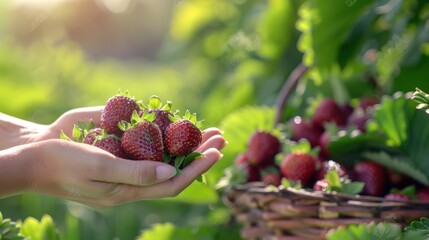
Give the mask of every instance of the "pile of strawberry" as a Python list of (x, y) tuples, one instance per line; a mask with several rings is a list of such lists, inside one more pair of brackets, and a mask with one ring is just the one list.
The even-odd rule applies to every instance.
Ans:
[[(317, 105), (311, 118), (304, 118), (300, 116), (296, 116), (286, 123), (287, 133), (284, 139), (272, 132), (256, 131), (249, 139), (246, 151), (238, 155), (235, 160), (235, 165), (246, 173), (246, 182), (263, 181), (265, 184), (279, 186), (285, 178), (288, 182), (297, 183), (302, 187), (316, 191), (342, 190), (342, 186), (354, 186), (355, 193), (372, 196), (384, 197), (388, 199), (403, 200), (417, 199), (423, 201), (429, 201), (429, 188), (422, 186), (410, 178), (386, 168), (367, 159), (362, 159), (354, 165), (345, 165), (337, 163), (328, 149), (332, 136), (348, 129), (355, 131), (366, 132), (367, 123), (373, 118), (373, 111), (378, 102), (377, 98), (361, 98), (354, 108), (351, 104), (339, 105), (333, 100), (328, 98), (324, 99)], [(311, 151), (290, 151), (287, 145), (304, 141), (310, 145)], [(332, 186), (332, 178), (337, 179), (336, 186)], [(361, 188), (357, 183), (361, 183)]]
[[(180, 169), (200, 155), (194, 152), (201, 143), (202, 139), (202, 133), (200, 129), (202, 122), (197, 120), (196, 115), (186, 111), (185, 116), (179, 117), (176, 112), (171, 110), (172, 103), (169, 101), (164, 105), (157, 96), (152, 96), (145, 105), (141, 100), (138, 101), (127, 93), (120, 93), (108, 99), (102, 111), (100, 122), (100, 126), (94, 128), (93, 122), (86, 124), (76, 124), (73, 130), (73, 137), (75, 141), (93, 145), (111, 153), (118, 157), (134, 160), (142, 160), (163, 161), (174, 165)], [(70, 140), (63, 132), (62, 138)]]

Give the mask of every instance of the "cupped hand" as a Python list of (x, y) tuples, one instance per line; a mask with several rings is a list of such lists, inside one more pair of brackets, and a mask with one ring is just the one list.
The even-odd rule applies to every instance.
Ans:
[(43, 141), (50, 139), (59, 139), (61, 131), (64, 131), (67, 136), (71, 138), (74, 124), (81, 122), (85, 122), (89, 123), (90, 120), (93, 120), (95, 126), (99, 125), (101, 114), (103, 107), (99, 106), (100, 107), (94, 107), (78, 108), (68, 111), (63, 114), (55, 121), (49, 125), (38, 124), (36, 123), (24, 120), (0, 113), (0, 150), (9, 148), (25, 144)]
[(61, 140), (51, 140), (39, 143), (40, 157), (41, 161), (36, 161), (32, 183), (31, 190), (50, 195), (58, 196), (98, 208), (108, 207), (131, 201), (169, 197), (174, 197), (194, 181), (197, 177), (205, 172), (222, 157), (220, 151), (227, 143), (217, 128), (210, 128), (203, 132), (203, 142), (197, 150), (205, 155), (195, 160), (183, 170), (182, 174), (176, 176), (176, 170), (171, 166), (162, 162), (148, 161), (134, 161), (118, 158), (98, 148), (88, 145)]

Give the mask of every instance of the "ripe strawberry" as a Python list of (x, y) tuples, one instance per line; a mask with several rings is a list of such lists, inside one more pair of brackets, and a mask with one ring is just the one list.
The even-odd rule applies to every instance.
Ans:
[(345, 116), (343, 114), (341, 109), (335, 101), (331, 99), (327, 98), (327, 99), (322, 100), (316, 109), (313, 116), (313, 123), (318, 126), (323, 127), (325, 123), (332, 122), (336, 123), (339, 126), (344, 126), (346, 122)]
[(163, 151), (164, 149), (162, 135), (161, 131), (157, 125), (145, 120), (140, 122), (126, 130), (122, 136), (122, 147), (133, 159), (138, 160), (144, 160), (163, 161)]
[(278, 173), (269, 173), (265, 175), (264, 175), (262, 179), (263, 183), (266, 185), (270, 185), (279, 186), (281, 183), (281, 175)]
[(391, 193), (387, 194), (384, 198), (389, 200), (393, 200), (406, 201), (410, 200), (410, 197), (408, 195), (401, 193)]
[(418, 189), (416, 192), (417, 199), (420, 201), (425, 202), (429, 202), (429, 188), (421, 188), (423, 189)]
[(307, 139), (310, 143), (312, 147), (318, 146), (319, 144), (319, 140), (322, 133), (322, 130), (311, 122), (306, 121), (301, 118), (301, 117), (298, 116), (293, 118), (290, 122), (291, 128), (291, 139), (295, 141), (299, 141), (301, 139)]
[(95, 129), (90, 130), (83, 140), (83, 143), (96, 146), (118, 157), (124, 158), (128, 157), (121, 146), (121, 142), (119, 138), (115, 135), (111, 134), (106, 134), (102, 129), (98, 128), (93, 128)]
[(171, 101), (167, 101), (164, 105), (159, 97), (154, 95), (150, 97), (148, 102), (147, 105), (147, 109), (149, 114), (154, 112), (155, 114), (155, 118), (153, 122), (158, 125), (161, 130), (163, 134), (163, 136), (165, 135), (165, 131), (167, 128), (172, 122), (169, 117), (174, 117), (171, 111), (172, 104)]
[(243, 166), (245, 171), (247, 175), (247, 182), (253, 182), (260, 181), (261, 179), (260, 171), (258, 167), (247, 164), (244, 164)]
[(149, 113), (155, 112), (155, 118), (153, 122), (158, 125), (164, 137), (166, 129), (169, 127), (172, 122), (171, 121), (168, 117), (173, 115), (168, 111), (160, 109), (155, 109), (157, 110), (150, 110)]
[(320, 169), (317, 171), (315, 179), (318, 180), (324, 179), (325, 176), (327, 172), (331, 170), (335, 170), (338, 174), (340, 177), (344, 178), (348, 178), (348, 177), (345, 170), (341, 167), (341, 165), (334, 161), (330, 160), (322, 163)]
[(360, 101), (359, 105), (362, 109), (366, 111), (369, 107), (372, 107), (380, 102), (379, 101), (377, 98), (373, 97), (364, 97), (360, 99)]
[(352, 113), (353, 113), (354, 109), (350, 104), (347, 103), (342, 105), (341, 104), (340, 108), (343, 115), (346, 120)]
[(174, 156), (185, 155), (190, 153), (197, 149), (200, 144), (202, 140), (202, 134), (198, 127), (193, 124), (188, 120), (184, 119), (173, 123), (166, 129), (165, 136), (165, 140), (166, 148), (169, 154)]
[(249, 164), (263, 168), (268, 166), (274, 163), (274, 159), (275, 155), (281, 151), (281, 146), (280, 142), (277, 137), (268, 132), (256, 131), (250, 138), (248, 144), (248, 148), (247, 155), (249, 159)]
[(330, 133), (329, 131), (325, 131), (320, 137), (319, 142), (320, 152), (320, 156), (327, 158), (331, 157), (330, 156), (330, 153), (328, 149), (328, 145), (330, 144)]
[(364, 161), (355, 165), (354, 170), (353, 168), (355, 180), (358, 181), (363, 182), (365, 185), (362, 193), (373, 196), (380, 196), (384, 193), (386, 184), (386, 180), (387, 178), (385, 169), (381, 166), (373, 162), (369, 161)]
[(90, 130), (84, 138), (82, 142), (90, 145), (92, 145), (96, 139), (97, 136), (100, 136), (103, 130), (104, 129), (98, 128), (94, 128)]
[(294, 181), (300, 181), (304, 187), (308, 185), (313, 176), (315, 172), (315, 159), (311, 155), (304, 153), (293, 153), (285, 156), (281, 163), (280, 168), (282, 175), (288, 179)]
[(354, 112), (350, 115), (347, 121), (347, 124), (350, 125), (355, 125), (360, 131), (365, 132), (366, 130), (366, 125), (368, 121), (370, 118), (369, 114), (365, 112), (362, 108), (356, 108)]
[(125, 95), (120, 95), (120, 94), (112, 97), (107, 101), (103, 110), (100, 121), (100, 125), (106, 132), (110, 134), (114, 134), (118, 136), (121, 136), (123, 132), (118, 128), (118, 124), (122, 121), (130, 121), (133, 111), (139, 111), (139, 107), (134, 99)]

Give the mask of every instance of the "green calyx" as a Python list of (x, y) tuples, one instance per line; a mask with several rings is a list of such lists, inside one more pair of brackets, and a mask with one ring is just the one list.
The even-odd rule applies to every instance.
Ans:
[(197, 127), (201, 129), (203, 125), (204, 121), (205, 120), (202, 120), (198, 121), (196, 114), (196, 113), (191, 114), (189, 110), (186, 110), (185, 115), (181, 118), (178, 116), (177, 115), (173, 116), (170, 117), (170, 121), (175, 122), (181, 120), (187, 120), (189, 121)]
[[(90, 130), (94, 128), (94, 123), (92, 118), (88, 124), (84, 122), (80, 122), (74, 125), (72, 132), (72, 136), (74, 140), (74, 141), (82, 143), (84, 139)], [(61, 130), (60, 137), (61, 139), (66, 140), (73, 141), (62, 131)]]
[(364, 183), (362, 182), (351, 182), (350, 180), (346, 179), (340, 177), (337, 171), (333, 170), (329, 170), (325, 176), (326, 181), (327, 179), (328, 186), (326, 190), (327, 192), (331, 191), (340, 192), (353, 195), (360, 193), (363, 189), (364, 187)]
[(158, 96), (154, 95), (152, 95), (149, 99), (147, 103), (148, 104), (143, 104), (143, 108), (149, 110), (162, 110), (166, 111), (171, 112), (172, 106), (172, 102), (168, 100), (167, 100), (165, 104), (164, 104)]
[(138, 111), (133, 111), (132, 117), (130, 122), (124, 121), (119, 122), (118, 125), (119, 129), (125, 132), (126, 131), (138, 125), (139, 123), (144, 121), (153, 122), (156, 116), (155, 112), (150, 113), (146, 113), (146, 111), (143, 112), (141, 117), (137, 112)]
[(125, 90), (125, 92), (122, 92), (119, 88), (117, 95), (119, 96), (123, 96), (133, 100), (135, 100), (135, 97), (130, 95), (128, 91), (129, 90)]

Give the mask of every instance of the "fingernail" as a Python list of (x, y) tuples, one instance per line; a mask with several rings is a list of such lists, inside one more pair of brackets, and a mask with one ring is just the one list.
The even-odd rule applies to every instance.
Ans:
[(157, 179), (160, 180), (166, 180), (171, 178), (177, 174), (177, 172), (175, 168), (171, 166), (163, 165), (159, 165), (161, 166), (157, 166), (156, 169)]

